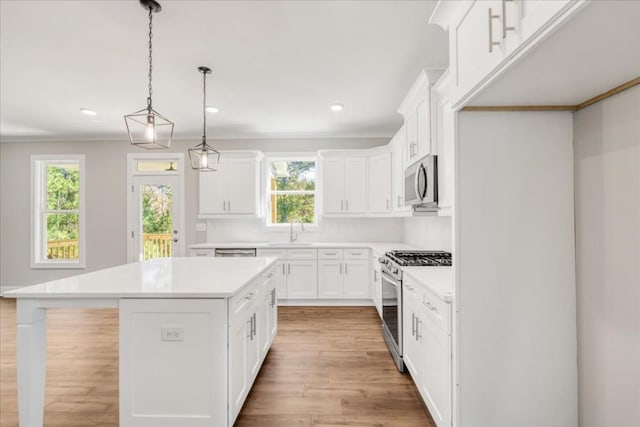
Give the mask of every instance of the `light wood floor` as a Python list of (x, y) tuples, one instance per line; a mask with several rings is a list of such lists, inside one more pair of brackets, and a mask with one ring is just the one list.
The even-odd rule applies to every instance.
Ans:
[[(235, 426), (279, 427), (308, 426), (354, 426), (435, 427), (408, 375), (398, 373), (382, 339), (377, 313), (370, 307), (355, 308), (295, 307), (279, 307), (279, 332)], [(116, 310), (59, 310), (49, 310), (47, 378), (45, 404), (45, 426), (118, 426), (118, 316)], [(15, 301), (0, 298), (0, 427), (17, 426), (17, 404), (15, 358)]]

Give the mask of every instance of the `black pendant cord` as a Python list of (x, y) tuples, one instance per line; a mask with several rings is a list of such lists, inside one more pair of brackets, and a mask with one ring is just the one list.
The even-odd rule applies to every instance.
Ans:
[(149, 64), (148, 79), (148, 92), (149, 94), (147, 100), (149, 113), (152, 109), (152, 92), (153, 94), (152, 85), (152, 72), (153, 68), (152, 59), (152, 42), (153, 32), (152, 34), (153, 27), (152, 23), (153, 13), (153, 8), (149, 6), (149, 31), (148, 35), (149, 39), (148, 44), (149, 51), (148, 60)]
[(206, 80), (207, 72), (203, 70), (203, 135), (202, 139), (203, 149), (206, 142)]

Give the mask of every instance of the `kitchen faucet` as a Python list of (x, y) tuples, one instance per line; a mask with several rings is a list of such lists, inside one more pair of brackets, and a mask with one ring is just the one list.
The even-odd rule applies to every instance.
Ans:
[(301, 231), (304, 232), (304, 223), (299, 219), (295, 219), (297, 220), (293, 220), (290, 224), (290, 242), (293, 243), (297, 240), (297, 233), (294, 234), (293, 229), (293, 227), (295, 223), (299, 223), (301, 227)]

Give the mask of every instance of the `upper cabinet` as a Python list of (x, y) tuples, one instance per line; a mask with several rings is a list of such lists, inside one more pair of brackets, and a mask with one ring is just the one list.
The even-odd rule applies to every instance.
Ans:
[(367, 158), (363, 156), (350, 156), (340, 152), (325, 152), (322, 162), (322, 176), (323, 210), (324, 214), (343, 215), (363, 214), (367, 212)]
[(212, 172), (199, 172), (199, 218), (209, 218), (231, 216), (258, 216), (260, 211), (259, 195), (260, 191), (259, 184), (259, 163), (261, 156), (258, 152), (222, 152), (218, 171)]
[(386, 151), (379, 154), (375, 154), (369, 158), (369, 212), (377, 214), (382, 213), (391, 213), (393, 208), (392, 195), (392, 154)]
[(450, 82), (449, 70), (447, 70), (434, 85), (431, 92), (431, 135), (433, 153), (438, 156), (438, 215), (447, 216), (452, 214), (454, 201), (454, 183), (455, 175), (454, 171), (455, 161), (454, 143), (455, 139), (455, 114), (451, 107)]
[(411, 207), (404, 204), (404, 185), (405, 157), (406, 139), (405, 128), (403, 125), (394, 136), (389, 144), (391, 149), (392, 167), (393, 202), (393, 212), (397, 215), (405, 215), (411, 213)]
[(398, 109), (398, 112), (403, 115), (405, 122), (404, 126), (406, 139), (405, 144), (405, 164), (407, 166), (432, 152), (430, 129), (430, 88), (433, 83), (442, 72), (442, 70), (423, 70)]
[[(429, 22), (438, 25), (449, 32), (449, 67), (451, 74), (451, 107), (457, 110), (467, 105), (483, 91), (493, 84), (500, 75), (517, 62), (535, 46), (540, 45), (548, 36), (590, 2), (582, 0), (475, 0), (463, 2), (440, 1)], [(513, 93), (520, 94), (516, 99), (534, 106), (540, 100), (540, 88), (552, 83), (553, 79), (566, 86), (566, 78), (555, 78), (545, 66), (542, 73), (533, 76), (523, 73), (520, 79), (511, 79), (508, 87), (499, 87), (497, 91), (498, 97), (488, 97), (491, 101), (483, 105), (500, 105), (502, 99), (503, 105), (513, 105)], [(565, 49), (557, 52), (546, 60), (564, 56), (575, 62), (575, 52)], [(530, 81), (532, 76), (537, 80), (536, 85), (528, 85), (522, 83)], [(554, 105), (556, 99), (551, 96), (546, 105)], [(574, 76), (579, 71), (570, 67)], [(599, 26), (600, 22), (592, 22), (593, 27)], [(562, 46), (561, 42), (554, 45)], [(563, 75), (562, 70), (557, 75)]]

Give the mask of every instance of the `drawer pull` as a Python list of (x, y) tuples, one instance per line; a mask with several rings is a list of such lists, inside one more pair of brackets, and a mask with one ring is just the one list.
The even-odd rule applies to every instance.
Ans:
[(502, 38), (505, 39), (508, 31), (514, 31), (515, 27), (507, 25), (506, 3), (509, 2), (514, 2), (514, 0), (502, 0)]
[(329, 253), (331, 252), (325, 252), (325, 255), (329, 255), (334, 256), (338, 254), (334, 252)]

